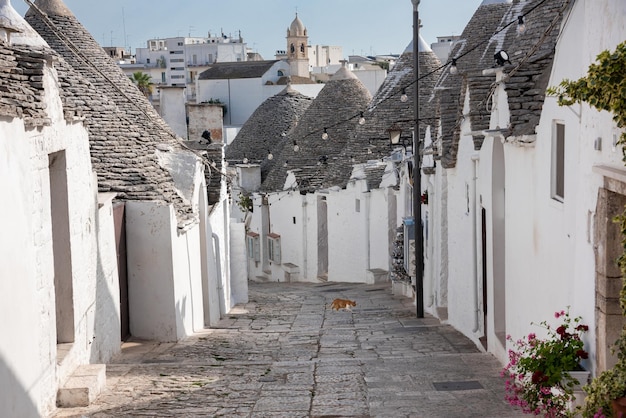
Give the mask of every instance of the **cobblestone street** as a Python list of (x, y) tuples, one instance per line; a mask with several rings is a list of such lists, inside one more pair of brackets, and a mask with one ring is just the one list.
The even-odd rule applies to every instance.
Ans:
[[(415, 307), (408, 298), (392, 296), (389, 284), (369, 285), (338, 283), (309, 284), (269, 283), (250, 283), (250, 303), (237, 307), (215, 327), (177, 344), (162, 344), (131, 341), (124, 344), (122, 354), (107, 366), (107, 389), (90, 408), (59, 410), (58, 417), (217, 417), (515, 417), (523, 415), (512, 410), (504, 400), (503, 382), (499, 375), (500, 365), (491, 355), (480, 352), (473, 343), (451, 328), (430, 317), (419, 319), (415, 317)], [(358, 305), (351, 311), (332, 311), (329, 304), (338, 297), (356, 300)]]

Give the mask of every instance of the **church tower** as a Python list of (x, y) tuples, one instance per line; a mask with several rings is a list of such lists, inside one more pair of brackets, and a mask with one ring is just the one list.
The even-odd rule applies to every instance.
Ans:
[(296, 13), (296, 16), (287, 31), (287, 52), (288, 62), (290, 65), (291, 76), (296, 76), (310, 78), (309, 69), (308, 44), (308, 36), (306, 28)]

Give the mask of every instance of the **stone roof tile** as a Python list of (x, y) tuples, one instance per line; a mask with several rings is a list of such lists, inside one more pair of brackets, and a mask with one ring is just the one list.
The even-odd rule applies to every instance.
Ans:
[[(233, 142), (226, 147), (225, 155), (229, 164), (242, 163), (245, 157), (252, 163), (259, 163), (261, 167), (261, 177), (263, 181), (268, 173), (272, 168), (280, 155), (284, 146), (293, 144), (288, 137), (295, 128), (299, 120), (311, 103), (313, 99), (300, 93), (288, 86), (279, 93), (265, 100), (255, 111), (242, 127)], [(267, 157), (270, 151), (275, 158), (269, 161)]]
[(191, 205), (182, 198), (170, 173), (160, 164), (158, 147), (176, 152), (185, 152), (176, 136), (137, 88), (103, 50), (60, 0), (37, 0), (36, 4), (47, 13), (45, 18), (31, 8), (25, 17), (28, 22), (62, 58), (55, 66), (58, 72), (63, 104), (70, 107), (70, 113), (85, 116), (84, 125), (88, 129), (92, 164), (98, 176), (99, 192), (116, 192), (118, 200), (152, 200), (173, 203), (180, 228), (195, 220), (197, 215), (193, 213)]
[[(288, 137), (289, 142), (296, 141), (299, 147), (298, 152), (294, 151), (294, 147), (285, 147), (276, 160), (273, 168), (268, 174), (261, 187), (262, 191), (282, 191), (288, 170), (301, 169), (300, 192), (307, 192), (336, 185), (336, 180), (332, 173), (341, 165), (341, 154), (347, 142), (355, 133), (359, 113), (365, 110), (371, 98), (371, 94), (358, 79), (344, 74), (336, 79), (332, 79), (327, 83), (304, 113), (296, 127)], [(328, 140), (321, 139), (325, 128), (328, 134)]]
[(271, 67), (279, 61), (275, 60), (270, 60), (268, 61), (252, 61), (230, 62), (225, 62), (212, 64), (208, 69), (199, 74), (198, 79), (202, 80), (231, 79), (260, 78), (271, 69)]

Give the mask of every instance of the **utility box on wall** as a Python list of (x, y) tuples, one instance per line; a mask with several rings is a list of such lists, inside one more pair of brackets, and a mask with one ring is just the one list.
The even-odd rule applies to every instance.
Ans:
[(412, 217), (403, 219), (404, 231), (404, 266), (405, 270), (410, 277), (415, 277), (415, 265), (416, 267), (415, 258), (415, 224), (414, 220)]

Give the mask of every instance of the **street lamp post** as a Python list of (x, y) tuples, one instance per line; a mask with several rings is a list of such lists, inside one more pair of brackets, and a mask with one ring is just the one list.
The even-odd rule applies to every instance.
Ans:
[(413, 142), (414, 146), (413, 193), (413, 205), (415, 232), (415, 243), (416, 305), (416, 313), (418, 318), (424, 318), (423, 273), (423, 233), (421, 207), (421, 163), (420, 142), (419, 119), (419, 26), (419, 13), (418, 9), (420, 0), (411, 0), (413, 5), (413, 47), (414, 69), (414, 138)]

